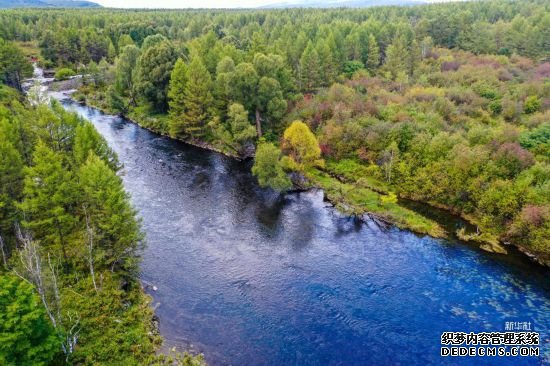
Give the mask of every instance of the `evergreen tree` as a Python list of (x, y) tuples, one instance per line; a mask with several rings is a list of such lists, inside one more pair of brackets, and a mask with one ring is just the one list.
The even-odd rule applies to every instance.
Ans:
[(216, 77), (213, 88), (214, 103), (218, 114), (222, 120), (225, 120), (230, 100), (230, 89), (229, 82), (235, 70), (235, 64), (232, 58), (226, 56), (221, 59), (216, 68)]
[(368, 40), (368, 53), (366, 65), (367, 68), (371, 73), (375, 71), (378, 67), (380, 63), (380, 52), (376, 38), (371, 34), (370, 33)]
[(403, 36), (399, 36), (389, 45), (386, 51), (386, 57), (384, 66), (386, 70), (389, 74), (392, 80), (395, 80), (400, 73), (401, 72), (408, 72), (407, 46), (405, 40)]
[(98, 133), (93, 124), (87, 121), (85, 121), (75, 129), (75, 139), (73, 153), (77, 165), (82, 165), (86, 160), (90, 152), (92, 152), (99, 157), (114, 171), (120, 170), (120, 164), (116, 155), (108, 145), (104, 138)]
[(0, 81), (21, 91), (22, 89), (21, 84), (24, 78), (24, 77), (32, 75), (32, 67), (23, 54), (15, 44), (5, 41), (0, 37)]
[(212, 107), (213, 99), (211, 92), (212, 84), (210, 74), (202, 62), (199, 57), (194, 57), (188, 67), (188, 80), (185, 86), (183, 100), (185, 110), (182, 119), (183, 130), (187, 136), (194, 138), (198, 138), (203, 136), (205, 132), (204, 127), (209, 121), (211, 115), (210, 111)]
[(252, 141), (255, 136), (256, 136), (256, 132), (254, 128), (250, 123), (248, 119), (248, 113), (241, 104), (234, 103), (229, 107), (228, 116), (228, 122), (233, 139), (233, 140), (240, 148), (246, 143)]
[(2, 120), (0, 123), (0, 236), (5, 236), (12, 229), (16, 214), (16, 209), (15, 204), (21, 197), (23, 182), (23, 160), (20, 153), (12, 142), (10, 131), (6, 131), (11, 127), (7, 120)]
[(98, 269), (123, 269), (128, 272), (136, 269), (137, 261), (136, 252), (140, 245), (142, 239), (136, 217), (136, 213), (129, 203), (128, 196), (124, 190), (121, 180), (106, 163), (91, 152), (78, 174), (78, 178), (81, 195), (79, 201), (81, 205), (80, 209), (85, 221), (89, 227), (86, 237), (87, 241), (93, 240), (93, 259)]
[(53, 327), (47, 318), (45, 311), (31, 284), (11, 274), (0, 274), (0, 365), (18, 365), (49, 366), (61, 349), (61, 345)]
[(170, 121), (169, 122), (169, 132), (172, 137), (183, 137), (184, 133), (183, 115), (185, 110), (185, 90), (189, 76), (188, 73), (187, 66), (181, 58), (177, 60), (171, 75), (168, 92)]
[(331, 86), (336, 76), (336, 67), (333, 56), (332, 52), (328, 44), (325, 40), (320, 40), (317, 44), (316, 49), (319, 56), (320, 68), (321, 69), (320, 80), (321, 86)]
[(72, 211), (74, 207), (75, 188), (73, 179), (69, 171), (62, 165), (63, 157), (60, 153), (56, 153), (46, 146), (42, 141), (38, 141), (33, 156), (33, 166), (25, 168), (25, 175), (23, 192), (24, 197), (20, 207), (24, 214), (24, 226), (31, 230), (34, 239), (38, 240), (43, 247), (53, 250), (55, 255), (63, 258), (65, 266), (69, 265), (69, 236), (73, 231), (76, 223)]
[(300, 60), (300, 69), (302, 85), (302, 89), (307, 92), (311, 92), (320, 85), (320, 73), (321, 75), (319, 56), (313, 45), (311, 41), (310, 41), (304, 51)]

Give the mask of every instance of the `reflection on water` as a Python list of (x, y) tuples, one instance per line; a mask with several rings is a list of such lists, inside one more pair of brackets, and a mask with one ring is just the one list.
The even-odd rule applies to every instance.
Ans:
[[(153, 295), (161, 321), (161, 331), (169, 346), (190, 347), (205, 353), (208, 361), (214, 365), (380, 365), (471, 364), (472, 360), (442, 359), (439, 355), (440, 334), (445, 331), (503, 331), (505, 320), (531, 320), (547, 342), (542, 348), (549, 352), (548, 329), (550, 322), (550, 288), (547, 271), (537, 268), (520, 256), (502, 256), (486, 253), (452, 240), (436, 240), (393, 228), (384, 231), (373, 222), (363, 223), (339, 214), (323, 202), (322, 192), (314, 191), (279, 197), (257, 186), (247, 165), (155, 135), (120, 118), (103, 115), (95, 110), (66, 101), (64, 105), (91, 120), (124, 162), (123, 180), (142, 218), (149, 245), (143, 254), (142, 277), (159, 288)], [(542, 359), (487, 359), (478, 361), (490, 364), (540, 364)]]

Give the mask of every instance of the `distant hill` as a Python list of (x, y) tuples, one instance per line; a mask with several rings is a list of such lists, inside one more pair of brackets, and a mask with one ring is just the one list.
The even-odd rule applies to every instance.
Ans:
[(51, 8), (85, 8), (100, 7), (100, 5), (96, 3), (90, 1), (80, 0), (0, 0), (0, 8), (21, 8), (28, 7)]
[(377, 6), (400, 5), (400, 6), (417, 5), (429, 3), (431, 0), (287, 0), (289, 1), (279, 2), (262, 6), (261, 8), (296, 8), (300, 7), (309, 8), (329, 8), (346, 7), (357, 8)]

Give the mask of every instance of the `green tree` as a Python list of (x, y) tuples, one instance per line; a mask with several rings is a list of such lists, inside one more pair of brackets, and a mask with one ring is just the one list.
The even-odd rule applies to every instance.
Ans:
[(407, 47), (405, 39), (403, 36), (399, 36), (389, 45), (386, 51), (386, 56), (384, 68), (390, 75), (393, 81), (395, 80), (401, 72), (407, 72)]
[(8, 366), (49, 366), (60, 350), (60, 342), (53, 327), (48, 320), (44, 309), (32, 286), (28, 283), (11, 274), (0, 274), (0, 364)]
[(261, 187), (269, 187), (277, 191), (283, 192), (291, 188), (292, 184), (290, 180), (283, 170), (281, 164), (280, 158), (281, 152), (276, 146), (271, 143), (262, 143), (258, 145), (256, 153), (254, 164), (252, 168), (252, 173), (256, 176)]
[(12, 126), (5, 120), (0, 120), (0, 236), (12, 230), (14, 220), (16, 217), (16, 209), (15, 204), (21, 197), (23, 185), (23, 160), (20, 153), (12, 141), (14, 136)]
[(187, 66), (181, 58), (177, 60), (171, 75), (168, 92), (170, 121), (169, 126), (170, 135), (174, 137), (183, 137), (185, 133), (184, 128), (183, 117), (185, 109), (185, 89), (189, 78)]
[(108, 145), (104, 138), (98, 133), (93, 124), (87, 121), (85, 121), (77, 127), (75, 131), (75, 139), (73, 151), (74, 157), (77, 164), (80, 165), (84, 164), (90, 152), (92, 152), (99, 157), (114, 171), (120, 170), (120, 164), (116, 155)]
[(155, 108), (159, 111), (163, 112), (167, 110), (168, 106), (167, 90), (172, 69), (177, 57), (176, 53), (171, 43), (167, 40), (163, 40), (143, 48), (137, 63), (136, 72), (136, 87), (140, 95)]
[(135, 71), (140, 54), (140, 50), (135, 45), (131, 44), (123, 48), (119, 57), (116, 62), (115, 71), (115, 78), (114, 89), (119, 96), (130, 98), (130, 104), (134, 106), (137, 105), (135, 86)]
[(39, 241), (43, 247), (53, 250), (55, 255), (62, 256), (65, 265), (69, 265), (69, 236), (74, 230), (76, 221), (72, 213), (74, 203), (75, 191), (74, 182), (70, 172), (62, 165), (63, 157), (60, 153), (56, 153), (46, 146), (42, 141), (38, 141), (33, 154), (33, 166), (25, 168), (24, 197), (20, 205), (25, 217), (23, 223), (26, 228), (30, 229), (35, 239)]
[(199, 138), (203, 136), (205, 132), (204, 128), (211, 118), (211, 113), (213, 98), (211, 93), (212, 83), (210, 75), (200, 58), (194, 57), (191, 61), (188, 67), (188, 80), (185, 86), (184, 92), (183, 103), (185, 109), (182, 118), (181, 124), (186, 135), (192, 138)]
[(139, 226), (136, 217), (136, 212), (131, 206), (121, 180), (105, 162), (94, 154), (90, 153), (85, 163), (79, 170), (78, 179), (81, 196), (79, 200), (83, 216), (88, 228), (86, 235), (86, 242), (92, 246), (93, 260), (99, 269), (103, 269), (132, 271), (136, 269), (137, 261), (136, 252), (140, 245), (142, 239)]
[(210, 124), (214, 131), (215, 136), (227, 146), (239, 154), (244, 153), (243, 149), (247, 144), (251, 143), (256, 135), (256, 130), (250, 123), (248, 119), (248, 113), (241, 104), (235, 103), (229, 107), (227, 122), (226, 124), (219, 123), (219, 119), (216, 119)]
[(22, 87), (21, 84), (24, 78), (32, 74), (32, 67), (23, 54), (13, 43), (7, 42), (0, 38), (0, 80), (1, 82), (22, 91)]
[(302, 89), (307, 92), (312, 92), (319, 86), (320, 82), (321, 67), (320, 66), (319, 56), (313, 45), (310, 40), (301, 57), (300, 62), (300, 77), (302, 84)]
[(368, 53), (366, 65), (367, 69), (372, 73), (377, 69), (380, 63), (380, 50), (376, 38), (371, 33), (368, 38)]

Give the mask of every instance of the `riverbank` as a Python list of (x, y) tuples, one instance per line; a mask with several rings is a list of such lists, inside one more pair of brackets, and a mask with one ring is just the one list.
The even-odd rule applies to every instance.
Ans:
[[(493, 253), (507, 254), (506, 246), (512, 245), (527, 256), (533, 261), (541, 265), (550, 267), (550, 256), (543, 253), (535, 253), (527, 248), (505, 241), (499, 236), (486, 232), (477, 231), (470, 233), (463, 230), (457, 230), (453, 233), (447, 231), (435, 221), (404, 207), (390, 198), (393, 193), (386, 184), (369, 175), (363, 175), (360, 180), (353, 179), (355, 174), (349, 171), (339, 169), (337, 164), (328, 164), (324, 170), (312, 169), (304, 175), (309, 181), (308, 187), (322, 189), (325, 194), (325, 199), (343, 213), (359, 217), (367, 216), (378, 221), (420, 234), (430, 235), (435, 238), (442, 238), (456, 235), (460, 240), (475, 243), (483, 250)], [(125, 118), (154, 133), (171, 138), (168, 132), (168, 116), (164, 114), (153, 114), (144, 107), (136, 107), (129, 112)], [(85, 104), (98, 109), (105, 113), (116, 114), (109, 106), (104, 94), (80, 89), (72, 98), (79, 103)], [(444, 210), (479, 228), (478, 221), (472, 216), (432, 202), (417, 201), (414, 197), (399, 196)], [(237, 155), (224, 149), (205, 142), (174, 139), (204, 149), (216, 152), (238, 160), (243, 160)]]
[[(386, 349), (389, 345), (398, 349), (416, 347), (426, 354), (439, 354), (430, 336), (416, 338), (417, 330), (429, 318), (429, 332), (437, 334), (447, 329), (467, 328), (476, 331), (499, 329), (506, 313), (530, 314), (535, 324), (546, 324), (541, 303), (546, 298), (545, 271), (514, 251), (507, 256), (486, 253), (469, 244), (417, 235), (408, 230), (383, 229), (370, 220), (366, 224), (338, 214), (323, 201), (323, 193), (317, 189), (276, 199), (274, 194), (258, 188), (248, 166), (224, 156), (166, 139), (136, 125), (68, 101), (65, 107), (92, 121), (125, 166), (123, 180), (133, 204), (142, 218), (148, 244), (142, 256), (141, 278), (158, 287), (151, 293), (166, 348), (189, 349), (204, 353), (211, 364), (268, 364), (342, 362), (351, 365), (358, 357), (376, 364), (395, 363), (402, 359), (372, 358), (373, 350)], [(333, 353), (341, 344), (343, 338), (354, 352), (350, 356)], [(375, 324), (383, 324), (375, 338), (369, 331)], [(298, 353), (310, 356), (296, 360), (292, 357)], [(396, 326), (404, 337), (395, 338)]]
[[(376, 220), (421, 234), (426, 234), (436, 238), (442, 238), (448, 234), (439, 224), (403, 207), (396, 203), (390, 202), (382, 203), (382, 197), (381, 192), (377, 192), (367, 187), (353, 187), (348, 184), (338, 182), (319, 170), (311, 170), (305, 176), (309, 181), (309, 187), (324, 189), (326, 200), (330, 202), (339, 210), (347, 214), (361, 217), (368, 216)], [(131, 110), (125, 118), (150, 131), (160, 135), (172, 138), (168, 133), (167, 126), (167, 115), (146, 114), (144, 108), (137, 107)], [(107, 104), (103, 96), (96, 93), (79, 93), (73, 96), (73, 100), (83, 103), (98, 109), (105, 113), (116, 114)], [(223, 154), (229, 157), (241, 160), (239, 156), (205, 142), (201, 142), (176, 139), (185, 143), (204, 149)]]

